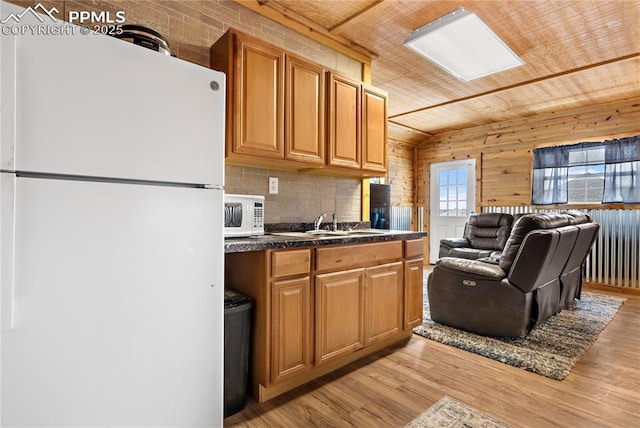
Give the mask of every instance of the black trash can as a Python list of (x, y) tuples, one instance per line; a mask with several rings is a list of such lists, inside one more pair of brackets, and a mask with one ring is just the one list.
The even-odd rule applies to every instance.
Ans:
[(224, 312), (224, 417), (232, 415), (243, 409), (246, 402), (246, 393), (248, 378), (248, 372), (251, 326), (251, 310), (253, 303), (251, 298), (235, 291), (227, 289), (225, 293)]

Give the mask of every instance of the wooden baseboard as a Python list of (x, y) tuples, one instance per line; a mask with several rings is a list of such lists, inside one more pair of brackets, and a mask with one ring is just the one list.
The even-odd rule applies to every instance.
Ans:
[(618, 286), (606, 285), (597, 283), (585, 282), (583, 284), (583, 290), (588, 291), (597, 290), (602, 291), (606, 291), (618, 293), (624, 293), (636, 295), (640, 295), (640, 288), (634, 288)]

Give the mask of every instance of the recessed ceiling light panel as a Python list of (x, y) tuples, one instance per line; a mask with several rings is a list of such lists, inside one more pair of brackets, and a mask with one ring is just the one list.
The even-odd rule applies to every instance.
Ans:
[(477, 15), (463, 8), (460, 8), (432, 22), (413, 30), (403, 44), (438, 65), (449, 73), (466, 82), (505, 70), (523, 65), (524, 61), (515, 54)]

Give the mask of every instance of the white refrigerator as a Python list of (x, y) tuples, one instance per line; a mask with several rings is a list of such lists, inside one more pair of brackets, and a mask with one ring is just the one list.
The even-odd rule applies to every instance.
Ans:
[[(1, 107), (0, 138), (1, 196), (0, 200), (1, 324), (1, 426), (128, 427), (213, 427), (222, 426), (224, 289), (223, 278), (223, 155), (225, 75), (111, 37), (93, 34), (15, 35), (0, 34)], [(24, 8), (1, 2), (0, 15), (19, 14)], [(11, 25), (25, 25), (25, 14)]]

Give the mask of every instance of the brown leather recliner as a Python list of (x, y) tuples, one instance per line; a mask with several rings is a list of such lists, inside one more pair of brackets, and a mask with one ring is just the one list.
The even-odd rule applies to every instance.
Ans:
[(476, 260), (446, 257), (439, 260), (428, 280), (428, 297), (432, 320), (446, 325), (484, 335), (503, 337), (521, 337), (559, 311), (579, 295), (581, 280), (581, 267), (596, 237), (599, 226), (582, 213), (526, 214), (516, 221), (503, 251), (499, 257)]
[(465, 227), (462, 238), (445, 238), (440, 241), (439, 257), (455, 257), (471, 259), (477, 259), (494, 255), (494, 253), (502, 251), (508, 239), (513, 223), (513, 215), (505, 213), (475, 213), (470, 215)]

